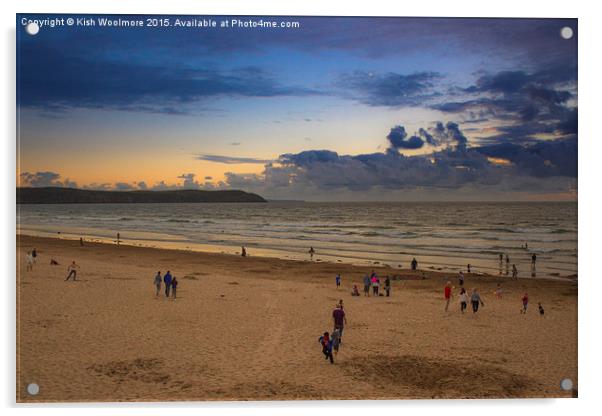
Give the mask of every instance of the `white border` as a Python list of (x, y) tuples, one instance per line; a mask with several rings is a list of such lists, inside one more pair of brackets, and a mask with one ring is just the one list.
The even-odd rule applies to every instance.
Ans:
[[(473, 414), (504, 415), (543, 411), (551, 415), (571, 412), (588, 413), (595, 408), (600, 382), (600, 312), (602, 308), (595, 303), (602, 294), (601, 276), (597, 259), (600, 228), (600, 192), (598, 168), (602, 149), (602, 135), (598, 129), (601, 91), (599, 78), (602, 73), (600, 51), (602, 17), (592, 2), (556, 1), (528, 2), (524, 0), (507, 0), (496, 2), (462, 0), (401, 2), (374, 0), (355, 2), (341, 0), (319, 1), (303, 0), (273, 1), (254, 0), (188, 1), (184, 0), (152, 1), (99, 0), (92, 2), (22, 0), (17, 3), (1, 2), (4, 41), (2, 45), (2, 80), (4, 94), (1, 113), (4, 130), (1, 177), (2, 191), (1, 239), (2, 289), (2, 334), (1, 353), (3, 375), (0, 387), (3, 406), (8, 408), (7, 414), (26, 414), (42, 412), (48, 415), (80, 414), (82, 406), (90, 416), (114, 412), (116, 406), (121, 415), (160, 415), (166, 411), (187, 414), (210, 413), (243, 414), (304, 414), (318, 412), (334, 412), (347, 415), (363, 414), (372, 409), (382, 412), (410, 411), (431, 414)], [(15, 127), (15, 17), (16, 12), (29, 13), (33, 12), (186, 14), (381, 16), (560, 17), (579, 18), (579, 114), (580, 128), (579, 177), (579, 270), (580, 279), (579, 306), (579, 399), (564, 400), (424, 401), (381, 402), (304, 402), (177, 404), (161, 405), (67, 405), (29, 406), (15, 405), (15, 180), (16, 164)]]

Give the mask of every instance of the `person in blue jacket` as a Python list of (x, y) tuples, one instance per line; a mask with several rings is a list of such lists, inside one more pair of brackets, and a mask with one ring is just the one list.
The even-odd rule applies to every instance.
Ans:
[(172, 280), (172, 276), (170, 273), (170, 271), (167, 271), (163, 278), (165, 286), (165, 294), (167, 298), (169, 298)]

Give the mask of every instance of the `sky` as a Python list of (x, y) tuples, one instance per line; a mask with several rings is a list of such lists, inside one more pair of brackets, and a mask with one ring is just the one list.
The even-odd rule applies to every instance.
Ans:
[[(17, 15), (17, 96), (19, 144), (17, 186), (61, 186), (88, 189), (241, 189), (273, 199), (333, 200), (577, 200), (577, 19), (487, 19), (295, 17), (151, 16), (169, 19), (170, 27), (106, 27), (98, 24), (101, 16), (51, 15)], [(220, 27), (221, 22), (261, 20), (294, 23), (299, 27)], [(95, 26), (44, 26), (44, 18), (91, 17)], [(217, 28), (174, 27), (177, 18), (183, 21), (209, 19), (217, 21)], [(32, 18), (42, 22), (38, 35), (26, 34), (23, 23)], [(148, 16), (109, 16), (110, 20), (146, 20)], [(570, 40), (560, 36), (563, 26), (574, 30)]]

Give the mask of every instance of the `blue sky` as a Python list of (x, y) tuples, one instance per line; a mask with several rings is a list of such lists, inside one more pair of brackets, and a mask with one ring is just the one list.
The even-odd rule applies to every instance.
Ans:
[[(300, 28), (248, 29), (59, 27), (44, 28), (35, 37), (17, 30), (17, 69), (19, 121), (19, 184), (31, 186), (72, 186), (101, 189), (243, 188), (272, 198), (333, 199), (572, 199), (576, 198), (577, 146), (577, 22), (573, 19), (474, 19), (285, 17), (274, 20), (299, 21)], [(576, 35), (568, 40), (560, 37), (560, 28), (570, 26)], [(43, 15), (17, 15), (18, 29), (24, 19), (44, 19)], [(144, 16), (119, 16), (123, 19), (144, 19)], [(211, 17), (218, 22), (232, 17)]]

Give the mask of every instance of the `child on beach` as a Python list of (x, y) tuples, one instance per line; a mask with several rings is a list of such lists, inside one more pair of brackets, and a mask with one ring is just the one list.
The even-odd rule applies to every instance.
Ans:
[(495, 293), (496, 299), (502, 299), (502, 289), (500, 284), (498, 282), (497, 287), (494, 293)]
[(371, 281), (372, 283), (373, 294), (374, 296), (378, 296), (379, 294), (379, 281), (378, 277), (374, 274)]
[(154, 283), (156, 288), (156, 296), (158, 297), (160, 292), (162, 279), (160, 271), (158, 271), (154, 279)]
[(332, 349), (334, 350), (334, 354), (337, 355), (339, 350), (340, 342), (340, 338), (341, 334), (339, 329), (335, 329), (331, 335), (332, 345)]
[(341, 282), (341, 278), (340, 274), (337, 274), (335, 278), (336, 286), (337, 290), (340, 286)]
[(538, 306), (539, 312), (542, 317), (544, 316), (544, 309), (539, 301)]
[(71, 276), (73, 276), (73, 281), (77, 280), (76, 279), (77, 269), (79, 269), (79, 267), (74, 260), (73, 262), (72, 260), (72, 264), (68, 266), (68, 275), (65, 281), (68, 281)]
[(460, 291), (459, 300), (460, 300), (461, 312), (464, 313), (465, 309), (466, 311), (468, 301), (469, 299), (465, 289), (463, 287)]
[(174, 276), (171, 283), (172, 289), (172, 294), (174, 301), (176, 298), (176, 291), (178, 283), (177, 278)]
[(334, 362), (332, 352), (332, 343), (328, 332), (324, 332), (323, 336), (319, 337), (319, 341), (322, 346), (322, 351), (325, 357), (325, 359), (329, 359), (332, 365)]
[(360, 296), (360, 295), (357, 285), (354, 284), (353, 287), (351, 295), (354, 296)]
[(484, 307), (484, 303), (481, 298), (476, 288), (474, 288), (471, 297), (471, 301), (473, 312), (473, 314), (477, 312), (479, 308), (479, 304)]
[(448, 280), (444, 289), (444, 295), (446, 302), (445, 308), (445, 312), (449, 311), (448, 310), (449, 304), (451, 300), (452, 294), (451, 282), (449, 281)]
[(523, 307), (521, 311), (521, 314), (526, 314), (527, 312), (528, 304), (529, 300), (528, 293), (525, 293), (523, 297), (522, 298)]

